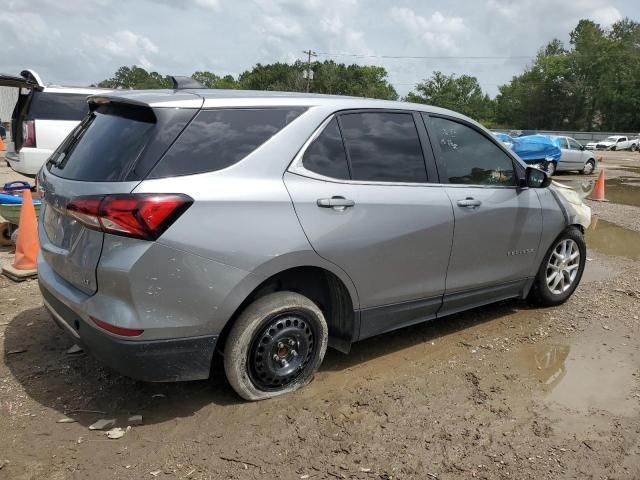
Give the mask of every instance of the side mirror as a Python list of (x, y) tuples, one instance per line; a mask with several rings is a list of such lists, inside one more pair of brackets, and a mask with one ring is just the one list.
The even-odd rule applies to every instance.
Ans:
[(551, 182), (551, 177), (544, 171), (534, 167), (527, 167), (526, 172), (526, 186), (530, 188), (544, 188), (549, 186)]
[(580, 150), (583, 151), (585, 150), (585, 146), (584, 145), (580, 145)]

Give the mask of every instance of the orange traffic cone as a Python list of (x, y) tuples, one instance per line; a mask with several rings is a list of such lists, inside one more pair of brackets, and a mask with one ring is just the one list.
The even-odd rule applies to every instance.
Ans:
[(4, 143), (1, 136), (0, 137), (0, 151), (3, 151), (5, 148)]
[(591, 194), (588, 198), (590, 200), (607, 202), (608, 201), (605, 197), (605, 171), (606, 170), (602, 169), (595, 184), (594, 188)]
[(30, 189), (23, 190), (23, 201), (20, 213), (19, 226), (18, 234), (16, 244), (16, 251), (14, 263), (11, 265), (3, 267), (3, 273), (10, 278), (17, 281), (24, 280), (37, 274), (37, 255), (39, 247), (37, 232), (37, 219)]

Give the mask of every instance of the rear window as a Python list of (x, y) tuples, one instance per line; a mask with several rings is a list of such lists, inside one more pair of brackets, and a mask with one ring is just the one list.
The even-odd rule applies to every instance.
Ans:
[(120, 181), (127, 177), (145, 146), (155, 126), (155, 117), (151, 109), (118, 107), (106, 105), (101, 106), (82, 121), (51, 156), (47, 163), (47, 167), (53, 174), (67, 179), (89, 181)]
[(150, 178), (157, 178), (195, 174), (219, 170), (237, 163), (251, 153), (302, 113), (305, 108), (227, 109), (203, 110), (198, 114), (150, 174)]
[(350, 113), (340, 116), (342, 132), (351, 163), (352, 176), (353, 180), (388, 182), (427, 182), (426, 168), (421, 145), (412, 113)]
[(32, 96), (27, 115), (27, 119), (34, 120), (60, 120), (79, 121), (88, 113), (87, 94), (58, 93), (34, 91)]

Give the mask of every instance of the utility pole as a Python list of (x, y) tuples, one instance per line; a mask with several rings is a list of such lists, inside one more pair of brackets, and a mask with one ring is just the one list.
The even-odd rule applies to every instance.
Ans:
[(313, 72), (311, 69), (311, 57), (317, 57), (317, 53), (310, 49), (306, 51), (301, 52), (308, 55), (307, 68), (303, 74), (303, 78), (306, 78), (306, 92), (309, 93), (310, 89), (310, 83), (313, 78)]

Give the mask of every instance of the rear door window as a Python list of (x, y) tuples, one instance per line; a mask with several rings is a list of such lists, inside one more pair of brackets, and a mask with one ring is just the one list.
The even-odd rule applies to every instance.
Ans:
[(232, 109), (201, 110), (148, 176), (154, 178), (187, 175), (215, 171), (225, 168), (237, 163), (251, 153), (302, 113), (305, 108), (290, 107), (286, 108)]
[(321, 133), (305, 151), (302, 162), (303, 166), (310, 171), (328, 177), (348, 180), (350, 176), (346, 153), (336, 118), (333, 118)]
[(351, 166), (352, 179), (362, 181), (413, 183), (427, 182), (426, 168), (421, 145), (412, 113), (380, 112), (342, 114), (339, 118), (343, 136)]
[(78, 121), (88, 114), (89, 108), (86, 100), (89, 94), (56, 93), (52, 92), (33, 91), (27, 115), (27, 119), (32, 120), (59, 120)]
[(562, 138), (558, 138), (558, 144), (559, 148), (564, 149), (568, 149), (567, 139), (560, 137)]

